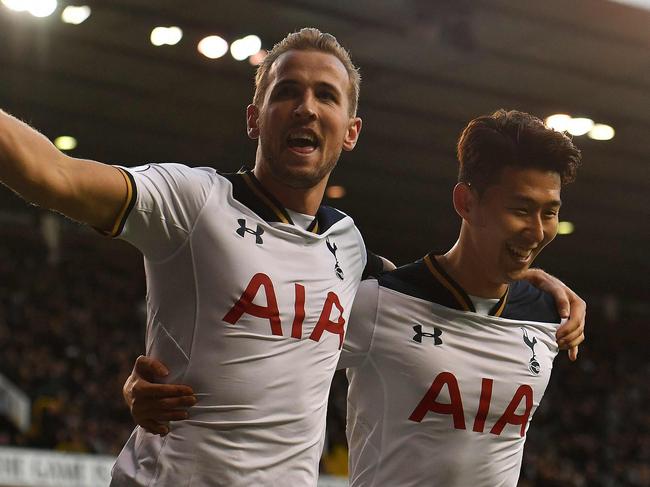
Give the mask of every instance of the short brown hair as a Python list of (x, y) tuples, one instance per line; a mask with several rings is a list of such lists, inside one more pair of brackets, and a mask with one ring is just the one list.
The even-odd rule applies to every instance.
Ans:
[(257, 68), (255, 79), (255, 92), (253, 100), (253, 104), (260, 107), (268, 87), (268, 75), (271, 67), (278, 57), (290, 50), (312, 50), (332, 54), (340, 60), (348, 73), (350, 84), (348, 95), (350, 106), (350, 115), (355, 116), (357, 109), (359, 96), (361, 77), (358, 69), (353, 63), (348, 52), (341, 46), (333, 35), (322, 32), (315, 28), (304, 28), (299, 31), (291, 33), (275, 45)]
[(527, 113), (514, 110), (508, 111), (501, 109), (490, 115), (478, 117), (470, 121), (460, 136), (457, 147), (458, 160), (460, 165), (459, 170), (458, 181), (470, 184), (481, 196), (487, 187), (498, 182), (503, 168), (507, 166), (522, 167), (531, 167), (556, 172), (560, 175), (562, 186), (575, 180), (576, 172), (581, 160), (581, 153), (566, 134), (549, 128), (538, 118)]

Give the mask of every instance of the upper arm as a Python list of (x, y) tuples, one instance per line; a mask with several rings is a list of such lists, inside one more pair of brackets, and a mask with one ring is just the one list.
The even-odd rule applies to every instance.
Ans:
[(47, 173), (43, 175), (43, 181), (35, 187), (36, 194), (30, 200), (40, 205), (57, 211), (73, 219), (107, 232), (111, 230), (127, 203), (129, 194), (129, 184), (125, 175), (116, 167), (93, 161), (73, 158), (62, 154), (57, 161), (49, 167)]

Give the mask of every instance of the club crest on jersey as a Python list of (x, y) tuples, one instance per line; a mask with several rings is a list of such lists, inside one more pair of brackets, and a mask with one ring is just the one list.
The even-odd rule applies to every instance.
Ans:
[(528, 367), (531, 373), (535, 375), (539, 375), (541, 368), (540, 364), (536, 358), (536, 354), (535, 353), (534, 348), (537, 343), (536, 337), (533, 337), (532, 342), (530, 339), (525, 329), (521, 328), (523, 332), (523, 340), (526, 345), (531, 349), (532, 353), (532, 357), (530, 358)]
[(333, 255), (335, 259), (335, 267), (334, 265), (336, 275), (339, 279), (343, 280), (344, 278), (344, 274), (342, 269), (339, 264), (336, 254), (337, 250), (337, 247), (335, 243), (330, 243), (329, 237), (327, 238), (326, 239), (326, 243), (327, 247)]
[(429, 338), (433, 338), (433, 345), (441, 345), (444, 343), (440, 337), (442, 335), (442, 331), (440, 328), (436, 327), (433, 328), (433, 333), (423, 332), (422, 329), (422, 325), (418, 324), (413, 326), (413, 330), (416, 334), (413, 336), (413, 340), (419, 343), (422, 343), (422, 338), (425, 337)]
[(256, 231), (246, 227), (246, 220), (242, 218), (237, 220), (240, 226), (240, 227), (236, 229), (236, 233), (242, 237), (245, 237), (246, 233), (249, 233), (255, 236), (255, 242), (259, 245), (263, 244), (262, 234), (264, 233), (264, 228), (263, 230), (258, 223)]

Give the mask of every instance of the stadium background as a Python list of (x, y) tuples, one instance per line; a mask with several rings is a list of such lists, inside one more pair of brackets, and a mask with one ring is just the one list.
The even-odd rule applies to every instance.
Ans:
[[(255, 143), (245, 138), (244, 109), (252, 95), (253, 64), (229, 56), (211, 60), (196, 51), (198, 41), (208, 35), (219, 35), (229, 42), (249, 34), (258, 35), (267, 50), (288, 32), (309, 25), (334, 34), (350, 50), (364, 77), (359, 110), (365, 124), (357, 150), (344, 155), (332, 179), (329, 202), (354, 216), (370, 248), (400, 264), (453, 244), (458, 225), (449, 198), (456, 171), (453, 144), (467, 120), (502, 107), (520, 109), (544, 117), (560, 112), (612, 126), (616, 136), (606, 141), (574, 136), (585, 160), (576, 183), (564, 190), (561, 219), (573, 223), (574, 233), (562, 235), (539, 257), (538, 264), (567, 282), (589, 302), (587, 340), (575, 365), (560, 355), (547, 393), (529, 435), (520, 486), (650, 486), (650, 363), (646, 345), (650, 312), (648, 282), (650, 191), (650, 13), (644, 9), (603, 0), (525, 2), (514, 0), (359, 0), (354, 2), (305, 0), (180, 1), (168, 0), (88, 0), (93, 14), (78, 26), (61, 21), (62, 9), (82, 2), (60, 1), (52, 16), (40, 18), (8, 9), (19, 0), (0, 2), (0, 106), (51, 137), (74, 136), (79, 144), (69, 154), (127, 166), (169, 160), (233, 171), (254, 160)], [(75, 480), (86, 469), (105, 479), (107, 463), (119, 450), (133, 427), (122, 403), (120, 389), (135, 357), (143, 351), (143, 270), (139, 254), (123, 242), (109, 241), (76, 224), (25, 204), (4, 188), (0, 190), (0, 485), (101, 485), (101, 481)], [(345, 376), (337, 374), (332, 389), (326, 450), (322, 464), (324, 474), (345, 474)], [(184, 34), (178, 45), (154, 47), (149, 38), (155, 26), (179, 26)], [(56, 456), (54, 452), (80, 452), (88, 456)], [(29, 411), (20, 413), (21, 397), (29, 400)], [(32, 469), (30, 481), (20, 475), (25, 469)]]

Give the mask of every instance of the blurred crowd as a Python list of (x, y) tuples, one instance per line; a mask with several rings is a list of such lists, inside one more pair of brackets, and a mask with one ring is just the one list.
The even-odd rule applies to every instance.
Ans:
[(102, 255), (94, 245), (100, 237), (68, 242), (57, 264), (49, 265), (48, 250), (39, 238), (21, 235), (9, 235), (2, 233), (0, 237), (0, 372), (29, 396), (32, 402), (32, 423), (29, 432), (18, 432), (5, 419), (0, 425), (0, 445), (5, 444), (79, 452), (117, 454), (133, 429), (132, 420), (122, 401), (121, 386), (135, 358), (143, 349), (144, 324), (141, 309), (145, 291), (142, 264), (135, 251), (115, 251)]
[[(28, 432), (20, 432), (0, 416), (0, 444), (117, 455), (134, 426), (122, 401), (120, 388), (138, 354), (143, 353), (145, 288), (141, 259), (135, 250), (89, 236), (65, 241), (54, 264), (42, 239), (26, 234), (0, 234), (0, 373), (29, 395), (32, 402), (32, 425)], [(650, 486), (650, 362), (647, 350), (647, 319), (606, 320), (598, 315), (598, 303), (590, 303), (587, 337), (577, 363), (570, 363), (564, 352), (556, 359), (553, 376), (528, 436), (519, 487), (571, 487)], [(346, 376), (339, 371), (333, 382), (328, 419), (328, 431), (322, 471), (332, 474), (346, 474), (345, 417)]]

